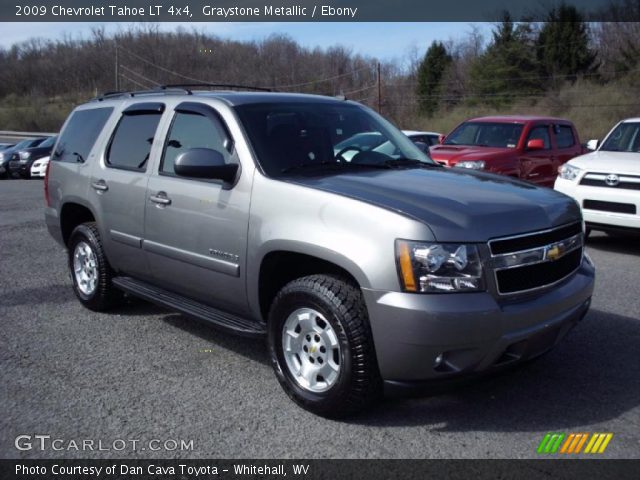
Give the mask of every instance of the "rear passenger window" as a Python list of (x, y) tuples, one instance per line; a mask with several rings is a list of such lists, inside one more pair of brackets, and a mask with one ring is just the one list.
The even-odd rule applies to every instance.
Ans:
[(175, 116), (166, 142), (164, 156), (160, 170), (161, 173), (171, 175), (175, 174), (174, 170), (175, 160), (179, 154), (193, 148), (206, 148), (216, 150), (224, 156), (226, 163), (230, 163), (230, 154), (226, 148), (230, 145), (230, 140), (223, 126), (216, 120), (196, 113), (178, 112)]
[(556, 139), (558, 148), (567, 148), (571, 147), (575, 145), (575, 139), (573, 134), (573, 130), (570, 126), (562, 125), (556, 125), (555, 132), (556, 130)]
[(151, 148), (162, 113), (152, 112), (133, 112), (129, 114), (124, 114), (117, 126), (107, 151), (106, 162), (111, 167), (130, 170), (144, 171), (148, 162)]
[(113, 108), (96, 108), (92, 109), (75, 111), (68, 122), (61, 135), (57, 143), (55, 151), (52, 156), (53, 161), (57, 161), (73, 163), (84, 162), (87, 158), (97, 138), (101, 132), (106, 122), (113, 111)]
[(548, 126), (537, 126), (532, 129), (529, 134), (527, 141), (534, 139), (542, 139), (544, 142), (544, 149), (551, 149), (551, 144), (549, 130)]

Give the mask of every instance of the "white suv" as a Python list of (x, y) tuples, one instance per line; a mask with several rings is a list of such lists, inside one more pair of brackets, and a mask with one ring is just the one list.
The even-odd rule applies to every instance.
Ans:
[(635, 229), (640, 230), (640, 118), (632, 118), (621, 121), (613, 128), (598, 148), (597, 141), (590, 141), (589, 146), (598, 149), (590, 153), (573, 159), (560, 167), (558, 177), (555, 183), (555, 189), (572, 197), (582, 206), (584, 219), (588, 229), (608, 231)]

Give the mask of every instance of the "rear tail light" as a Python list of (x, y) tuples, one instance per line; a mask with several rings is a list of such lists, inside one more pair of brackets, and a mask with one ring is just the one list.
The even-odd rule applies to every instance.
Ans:
[(44, 181), (44, 193), (46, 206), (49, 207), (51, 206), (50, 198), (49, 193), (49, 187), (48, 183), (49, 179), (49, 173), (51, 166), (52, 162), (50, 161), (49, 161), (46, 167)]

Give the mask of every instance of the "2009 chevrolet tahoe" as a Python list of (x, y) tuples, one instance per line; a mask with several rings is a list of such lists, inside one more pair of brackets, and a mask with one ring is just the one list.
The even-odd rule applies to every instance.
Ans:
[[(88, 308), (100, 311), (116, 306), (125, 292), (207, 321), (220, 328), (243, 335), (267, 336), (275, 374), (289, 396), (303, 407), (324, 416), (348, 415), (374, 401), (383, 391), (395, 391), (492, 370), (532, 358), (551, 348), (587, 313), (594, 284), (594, 267), (584, 252), (582, 217), (577, 203), (562, 194), (513, 179), (465, 169), (447, 169), (435, 163), (390, 123), (361, 104), (322, 96), (257, 92), (165, 90), (106, 95), (75, 108), (66, 122), (53, 152), (45, 183), (46, 221), (51, 235), (66, 247), (75, 296)], [(385, 138), (384, 148), (368, 149), (347, 141), (366, 132), (376, 132)]]

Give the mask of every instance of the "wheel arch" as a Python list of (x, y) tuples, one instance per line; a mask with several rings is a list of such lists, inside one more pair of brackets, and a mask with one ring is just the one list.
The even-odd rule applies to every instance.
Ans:
[(368, 287), (368, 280), (364, 273), (355, 263), (339, 254), (319, 248), (305, 248), (301, 245), (289, 245), (272, 249), (262, 255), (254, 280), (253, 299), (254, 309), (258, 310), (260, 317), (266, 322), (270, 306), (278, 291), (285, 285), (294, 279), (313, 274), (326, 274), (339, 276), (344, 278), (358, 288)]
[(62, 206), (60, 210), (60, 223), (62, 238), (65, 246), (67, 245), (72, 232), (77, 226), (83, 223), (95, 221), (97, 217), (91, 209), (86, 204), (75, 201), (67, 201)]

